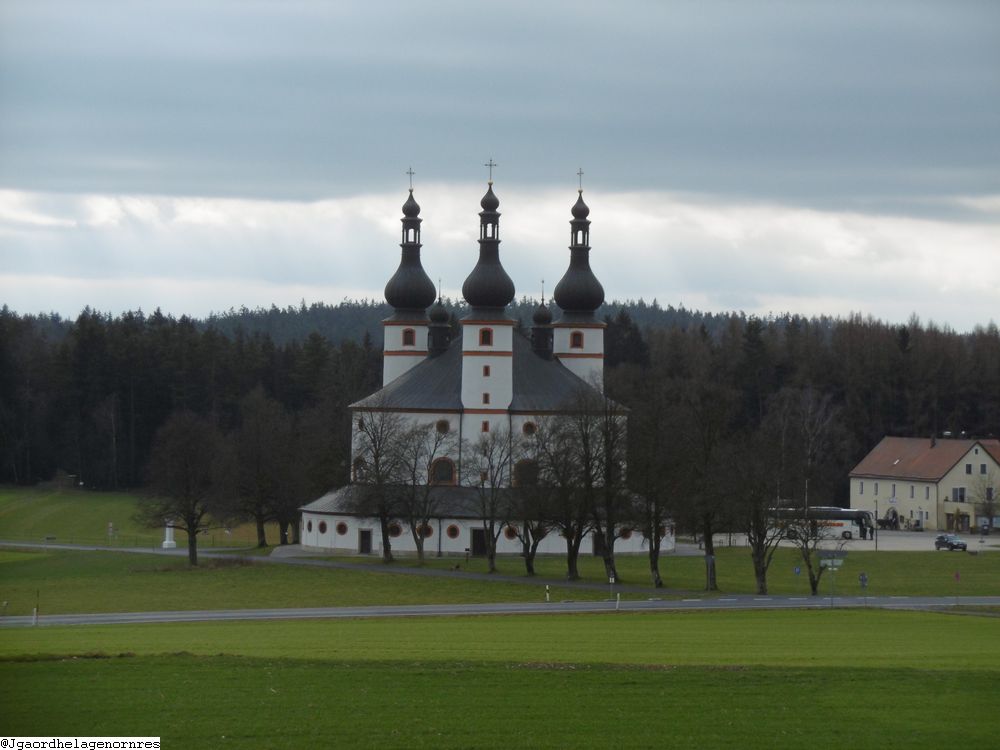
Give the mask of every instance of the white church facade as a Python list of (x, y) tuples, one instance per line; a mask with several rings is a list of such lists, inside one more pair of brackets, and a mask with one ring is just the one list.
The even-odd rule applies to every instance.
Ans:
[[(439, 451), (426, 471), (426, 489), (436, 513), (421, 527), (425, 555), (486, 554), (486, 542), (481, 500), (487, 472), (470, 478), (468, 450), (493, 435), (512, 441), (530, 440), (539, 426), (565, 412), (573, 395), (588, 391), (603, 401), (604, 325), (595, 315), (604, 300), (604, 290), (589, 266), (589, 210), (580, 192), (572, 209), (570, 263), (552, 296), (562, 314), (556, 321), (543, 300), (534, 313), (530, 336), (518, 329), (506, 310), (516, 294), (513, 283), (499, 260), (499, 204), (491, 179), (480, 205), (479, 260), (461, 287), (468, 308), (455, 335), (449, 316), (421, 264), (420, 219), (412, 188), (403, 208), (400, 266), (385, 287), (385, 297), (394, 313), (383, 322), (383, 388), (350, 406), (352, 413), (352, 482), (301, 508), (301, 542), (304, 548), (354, 554), (381, 554), (386, 533), (393, 553), (414, 553), (417, 549), (407, 520), (362, 516), (358, 497), (370, 489), (377, 467), (371, 467), (371, 436), (365, 432), (365, 420), (391, 418), (394, 425), (426, 426), (426, 434), (435, 438)], [(497, 530), (496, 552), (501, 555), (522, 553), (521, 521), (510, 516)], [(622, 527), (615, 544), (615, 553), (645, 553), (649, 544), (640, 531)], [(555, 530), (540, 540), (538, 554), (566, 553), (566, 540)], [(510, 467), (500, 482), (517, 486), (516, 452), (507, 452)], [(579, 550), (584, 554), (597, 553), (600, 544), (585, 538)], [(665, 551), (673, 548), (674, 539), (668, 531), (660, 546)]]

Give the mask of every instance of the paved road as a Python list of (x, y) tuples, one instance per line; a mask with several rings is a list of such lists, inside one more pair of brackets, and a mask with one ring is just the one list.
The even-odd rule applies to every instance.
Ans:
[(36, 622), (32, 616), (17, 616), (0, 618), (0, 628), (47, 626), (268, 620), (319, 619), (340, 619), (528, 614), (606, 613), (618, 610), (625, 612), (648, 611), (660, 612), (702, 610), (723, 610), (855, 608), (864, 607), (886, 609), (938, 609), (959, 606), (1000, 606), (1000, 596), (983, 597), (789, 597), (732, 596), (713, 598), (691, 598), (676, 600), (568, 601), (545, 603), (453, 604), (431, 605), (260, 609), (250, 610), (208, 610), (51, 615), (38, 617)]

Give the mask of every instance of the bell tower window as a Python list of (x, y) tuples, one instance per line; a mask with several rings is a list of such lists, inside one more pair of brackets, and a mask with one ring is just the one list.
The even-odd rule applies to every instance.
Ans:
[(415, 346), (415, 340), (416, 335), (414, 329), (407, 328), (402, 331), (402, 342), (403, 346)]
[(573, 331), (570, 336), (570, 348), (583, 348), (584, 344), (584, 334), (579, 331)]
[(493, 330), (489, 328), (484, 328), (479, 330), (479, 340), (480, 346), (493, 346)]

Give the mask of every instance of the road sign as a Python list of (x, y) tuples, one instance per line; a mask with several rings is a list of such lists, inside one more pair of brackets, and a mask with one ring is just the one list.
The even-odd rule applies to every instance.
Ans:
[(801, 574), (801, 567), (799, 566), (795, 566), (794, 569), (794, 574), (797, 576)]
[(828, 558), (826, 559), (821, 559), (820, 564), (821, 568), (825, 568), (836, 569), (841, 568), (844, 560), (837, 558)]
[(845, 559), (849, 552), (842, 550), (818, 550), (818, 555), (821, 560), (828, 559)]
[(862, 588), (867, 588), (868, 582), (868, 577), (866, 572), (862, 572), (859, 576), (859, 582)]

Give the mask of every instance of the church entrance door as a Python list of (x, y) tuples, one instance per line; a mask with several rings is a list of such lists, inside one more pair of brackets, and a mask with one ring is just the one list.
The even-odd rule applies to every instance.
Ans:
[(481, 528), (473, 528), (471, 531), (471, 552), (473, 556), (485, 556), (487, 553), (487, 547), (486, 543), (485, 530)]
[(372, 531), (369, 529), (361, 529), (359, 532), (359, 554), (370, 554), (372, 551)]

